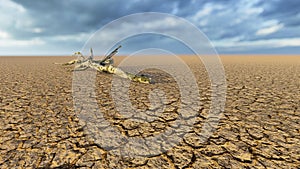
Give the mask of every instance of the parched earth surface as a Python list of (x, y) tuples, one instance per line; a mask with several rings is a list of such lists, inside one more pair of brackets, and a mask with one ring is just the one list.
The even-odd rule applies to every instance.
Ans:
[[(227, 84), (227, 89), (225, 111), (221, 116), (217, 127), (210, 137), (206, 139), (202, 137), (203, 125), (207, 119), (211, 103), (211, 88), (207, 73), (203, 65), (196, 57), (182, 57), (195, 74), (200, 96), (198, 104), (188, 109), (197, 113), (191, 117), (183, 117), (181, 113), (185, 106), (191, 103), (182, 103), (181, 94), (175, 79), (168, 73), (155, 69), (144, 70), (144, 74), (151, 75), (155, 83), (151, 84), (130, 83), (123, 79), (114, 87), (117, 93), (126, 92), (127, 97), (121, 95), (114, 98), (112, 94), (112, 75), (101, 73), (96, 73), (95, 84), (87, 77), (95, 73), (91, 69), (82, 73), (89, 74), (82, 79), (77, 79), (77, 83), (94, 85), (93, 92), (71, 86), (75, 84), (71, 66), (65, 67), (52, 63), (70, 61), (72, 57), (0, 57), (0, 168), (300, 168), (300, 57), (294, 56), (225, 56), (221, 58), (225, 69)], [(190, 123), (180, 126), (176, 125), (176, 120), (181, 118), (186, 119), (195, 119)], [(127, 103), (132, 103), (133, 110), (117, 109), (125, 107)], [(144, 139), (157, 138), (156, 142), (143, 142)], [(126, 84), (130, 84), (128, 91), (121, 91)], [(92, 105), (87, 101), (91, 98), (95, 101)], [(182, 72), (182, 79), (186, 79), (186, 74)], [(162, 133), (166, 133), (163, 137), (156, 137)], [(135, 144), (128, 146), (133, 139)], [(179, 132), (174, 134), (172, 128)], [(190, 83), (185, 83), (188, 88)]]

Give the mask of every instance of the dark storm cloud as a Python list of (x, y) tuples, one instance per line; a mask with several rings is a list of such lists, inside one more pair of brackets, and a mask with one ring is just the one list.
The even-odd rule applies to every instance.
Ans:
[(74, 0), (63, 0), (65, 1), (58, 0), (44, 1), (40, 0), (38, 1), (34, 0), (18, 1), (15, 0), (15, 2), (21, 4), (24, 8), (28, 10), (29, 14), (33, 20), (33, 27), (37, 27), (43, 29), (43, 32), (35, 33), (28, 32), (20, 30), (15, 31), (21, 36), (30, 37), (35, 35), (39, 36), (65, 34), (71, 34), (81, 32), (87, 32), (92, 31), (98, 29), (105, 24), (109, 22), (122, 16), (134, 13), (141, 12), (148, 12), (152, 11), (159, 12), (171, 12), (175, 2), (170, 1), (162, 3), (160, 0), (140, 1), (137, 3), (133, 3), (130, 1), (120, 1), (116, 0), (104, 1), (92, 0), (88, 1)]
[[(237, 43), (251, 44), (259, 40), (261, 45), (263, 40), (273, 40), (293, 38), (300, 38), (300, 5), (300, 1), (296, 0), (274, 0), (270, 1), (264, 0), (224, 0), (220, 1), (202, 0), (134, 0), (129, 1), (113, 0), (91, 0), (87, 1), (79, 0), (11, 0), (17, 4), (24, 8), (25, 12), (14, 13), (14, 9), (10, 9), (11, 13), (6, 14), (0, 10), (0, 19), (3, 21), (0, 24), (0, 49), (1, 47), (1, 36), (6, 37), (13, 38), (12, 45), (16, 39), (20, 45), (26, 44), (27, 40), (34, 44), (39, 43), (50, 46), (51, 50), (57, 45), (64, 51), (64, 46), (66, 51), (80, 48), (91, 34), (106, 24), (125, 15), (142, 12), (158, 12), (169, 13), (189, 20), (208, 36), (209, 39), (216, 43), (221, 52), (243, 52)], [(299, 53), (300, 51), (295, 42), (288, 48)], [(5, 15), (10, 16), (11, 23), (4, 21)], [(281, 51), (286, 51), (282, 44), (278, 44)], [(184, 32), (179, 26), (177, 31)], [(136, 45), (143, 46), (137, 40)], [(228, 46), (227, 42), (231, 42), (233, 46)], [(120, 31), (124, 29), (120, 24)], [(11, 1), (7, 0), (2, 2), (7, 3)], [(11, 4), (6, 6), (11, 8)], [(264, 51), (263, 48), (258, 51)], [(250, 52), (248, 49), (244, 52)], [(48, 47), (44, 46), (45, 50)], [(250, 49), (255, 51), (255, 48)], [(283, 41), (276, 41), (281, 43)]]
[(264, 9), (263, 13), (260, 15), (263, 17), (271, 19), (276, 19), (288, 26), (300, 26), (300, 12), (299, 8), (300, 6), (300, 1), (298, 0), (278, 0), (276, 1), (261, 1), (258, 5), (263, 7)]
[[(107, 1), (91, 0), (86, 2), (81, 0), (53, 0), (49, 1), (39, 0), (40, 1), (30, 0), (23, 1), (13, 0), (15, 2), (23, 6), (27, 10), (33, 21), (32, 27), (37, 27), (42, 29), (44, 31), (38, 33), (29, 31), (24, 29), (17, 29), (13, 28), (14, 34), (19, 38), (29, 38), (33, 36), (45, 36), (71, 34), (83, 32), (95, 31), (107, 23), (120, 17), (130, 14), (141, 12), (157, 12), (172, 13), (183, 18), (194, 14), (204, 6), (209, 0), (190, 1), (174, 0), (148, 0), (126, 1), (111, 0)], [(226, 3), (227, 1), (222, 2)]]
[[(138, 12), (158, 12), (173, 13), (179, 16), (188, 18), (204, 8), (207, 3), (211, 3), (213, 7), (220, 4), (226, 7), (226, 9), (216, 10), (211, 14), (205, 17), (208, 21), (207, 25), (203, 27), (208, 36), (212, 39), (230, 38), (243, 32), (246, 36), (251, 30), (251, 24), (255, 21), (250, 19), (246, 22), (242, 24), (234, 24), (233, 22), (237, 17), (232, 13), (239, 7), (236, 2), (231, 0), (219, 1), (214, 1), (204, 0), (195, 1), (169, 0), (165, 1), (157, 0), (123, 1), (112, 0), (108, 1), (103, 1), (93, 0), (85, 2), (78, 0), (54, 0), (48, 1), (38, 0), (40, 1), (33, 0), (19, 1), (15, 0), (15, 2), (21, 4), (24, 8), (28, 10), (29, 14), (33, 20), (32, 27), (36, 27), (44, 30), (40, 32), (34, 32), (23, 29), (15, 29), (14, 34), (19, 38), (29, 38), (33, 36), (44, 36), (61, 35), (95, 31), (107, 23), (122, 16)], [(223, 10), (230, 10), (226, 13), (224, 13), (220, 16), (216, 16)], [(194, 21), (196, 25), (198, 21)]]

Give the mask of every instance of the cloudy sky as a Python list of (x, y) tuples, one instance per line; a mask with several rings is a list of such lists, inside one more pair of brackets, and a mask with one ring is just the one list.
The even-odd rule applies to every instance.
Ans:
[[(93, 33), (112, 21), (124, 16), (131, 14), (145, 12), (159, 12), (171, 14), (186, 19), (197, 27), (205, 34), (220, 54), (300, 54), (300, 0), (294, 0), (181, 0), (133, 0), (129, 1), (113, 0), (91, 0), (87, 1), (81, 0), (0, 0), (0, 55), (68, 55), (80, 50)], [(167, 50), (174, 48), (174, 53), (188, 53), (184, 46), (167, 38), (158, 37), (155, 35), (146, 35), (139, 37), (133, 37), (124, 43), (132, 44), (127, 46), (129, 48), (133, 46), (141, 49), (149, 47), (161, 47)], [(167, 22), (158, 24), (157, 20), (146, 19), (148, 23), (153, 22), (152, 27), (177, 29), (183, 33), (186, 33), (177, 25), (171, 24)], [(126, 34), (126, 24), (121, 24), (117, 29), (124, 34)], [(116, 35), (113, 32), (106, 36), (102, 37), (101, 41), (105, 41)], [(142, 29), (149, 25), (140, 24), (138, 29)], [(143, 23), (142, 19), (135, 21), (135, 24)], [(157, 44), (153, 46), (147, 44)]]

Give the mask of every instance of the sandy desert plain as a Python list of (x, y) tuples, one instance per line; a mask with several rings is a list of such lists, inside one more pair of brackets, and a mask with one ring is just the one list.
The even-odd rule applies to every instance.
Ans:
[[(257, 56), (247, 55), (243, 56), (223, 55), (221, 59), (225, 69), (227, 84), (227, 91), (225, 111), (216, 130), (210, 138), (203, 144), (199, 143), (199, 135), (202, 123), (205, 119), (210, 105), (210, 84), (204, 67), (198, 58), (191, 56), (182, 56), (183, 60), (188, 64), (195, 74), (201, 99), (201, 106), (197, 120), (193, 127), (176, 146), (166, 152), (150, 157), (128, 158), (113, 154), (106, 150), (89, 137), (77, 116), (73, 103), (72, 86), (72, 66), (66, 67), (59, 65), (54, 65), (53, 62), (66, 62), (72, 59), (71, 57), (0, 57), (0, 168), (134, 168), (300, 168), (300, 56)], [(158, 71), (149, 72), (158, 83), (152, 84), (131, 83), (129, 95), (133, 105), (142, 109), (147, 109), (148, 102), (147, 95), (152, 89), (160, 89), (164, 91), (169, 101), (166, 107), (167, 111), (159, 114), (156, 120), (146, 123), (133, 122), (128, 118), (121, 118), (115, 107), (109, 92), (112, 76), (104, 73), (97, 73), (96, 80), (96, 86), (97, 102), (105, 117), (123, 135), (130, 137), (147, 137), (158, 134), (166, 129), (178, 117), (179, 93), (175, 81), (168, 74)], [(117, 63), (123, 57), (116, 57)]]

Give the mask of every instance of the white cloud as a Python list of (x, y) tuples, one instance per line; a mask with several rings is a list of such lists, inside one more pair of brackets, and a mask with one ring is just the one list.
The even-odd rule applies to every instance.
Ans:
[(24, 18), (26, 17), (26, 10), (23, 6), (9, 0), (0, 0), (0, 21), (1, 19), (0, 25), (2, 29), (9, 29), (12, 27), (14, 27), (16, 22), (18, 21), (25, 20)]
[(300, 46), (300, 38), (293, 38), (289, 39), (285, 39), (279, 40), (277, 42), (278, 47), (291, 46)]
[(215, 10), (219, 10), (225, 8), (221, 5), (214, 4), (210, 3), (207, 3), (209, 4), (205, 4), (203, 8), (204, 9), (199, 10), (196, 14), (192, 16), (192, 20), (197, 21), (202, 18), (209, 15)]
[(2, 31), (0, 29), (0, 39), (8, 39), (10, 36), (8, 32)]
[[(13, 39), (10, 30), (20, 27), (19, 28), (23, 30), (29, 29), (31, 25), (32, 21), (31, 20), (28, 16), (27, 11), (23, 6), (14, 2), (10, 0), (0, 0), (0, 21), (1, 19), (0, 25), (3, 30), (0, 30), (0, 47), (5, 49), (9, 48), (26, 47), (32, 47), (32, 46), (45, 44), (45, 42), (39, 38), (34, 38), (26, 40), (23, 40)], [(40, 32), (41, 30), (37, 28), (33, 28), (31, 32)]]
[(84, 42), (93, 34), (91, 33), (78, 33), (80, 34), (65, 35), (53, 36), (49, 38), (49, 39), (57, 41), (71, 41)]
[[(237, 9), (239, 12), (244, 14), (248, 16), (250, 15), (252, 16), (257, 15), (263, 12), (264, 10), (263, 8), (255, 6), (255, 4), (256, 4), (261, 0), (250, 0), (252, 1), (247, 0), (243, 0), (238, 2), (238, 6), (239, 8)], [(240, 16), (238, 17), (242, 17), (244, 16)]]
[(26, 10), (23, 6), (16, 3), (10, 0), (0, 0), (1, 7), (0, 8), (1, 10), (10, 9), (8, 10), (12, 9), (16, 11), (14, 12), (20, 12), (24, 13)]
[(44, 31), (42, 28), (34, 28), (33, 27), (32, 32), (36, 33), (40, 33)]
[(217, 47), (247, 47), (251, 48), (256, 47), (268, 48), (279, 47), (300, 47), (300, 38), (286, 38), (284, 39), (271, 39), (265, 40), (247, 41), (234, 41), (229, 39), (225, 40), (211, 42)]
[(263, 35), (268, 35), (276, 32), (283, 28), (285, 26), (282, 24), (278, 24), (276, 25), (275, 25), (268, 27), (260, 29), (256, 32), (256, 35), (262, 36)]
[(22, 40), (6, 39), (1, 39), (0, 42), (0, 47), (27, 47), (25, 46), (30, 47), (34, 47), (36, 45), (41, 45), (45, 44), (45, 41), (42, 40), (38, 38), (33, 38), (35, 39), (27, 40)]

